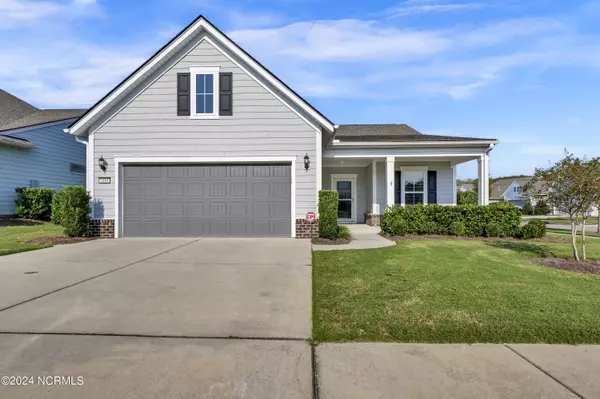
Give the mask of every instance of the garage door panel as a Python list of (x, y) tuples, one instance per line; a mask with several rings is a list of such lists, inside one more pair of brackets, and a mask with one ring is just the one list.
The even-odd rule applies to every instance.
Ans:
[(125, 165), (123, 169), (123, 222), (124, 236), (289, 236), (291, 229), (291, 165), (236, 164), (229, 165)]

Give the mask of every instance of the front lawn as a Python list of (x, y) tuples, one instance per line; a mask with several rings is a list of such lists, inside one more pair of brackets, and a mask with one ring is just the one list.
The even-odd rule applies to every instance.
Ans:
[(44, 224), (28, 226), (0, 227), (0, 256), (20, 252), (29, 251), (52, 246), (52, 244), (29, 244), (22, 242), (25, 241), (49, 237), (63, 236), (63, 228), (57, 225), (48, 223), (49, 224)]
[[(315, 341), (382, 341), (448, 343), (501, 342), (593, 343), (600, 343), (600, 276), (563, 271), (529, 262), (530, 257), (570, 256), (571, 248), (568, 242), (562, 243), (511, 240), (500, 241), (434, 239), (412, 239), (398, 242), (394, 247), (366, 250), (313, 252), (313, 337)], [(588, 252), (590, 258), (600, 259), (600, 240), (589, 239)]]

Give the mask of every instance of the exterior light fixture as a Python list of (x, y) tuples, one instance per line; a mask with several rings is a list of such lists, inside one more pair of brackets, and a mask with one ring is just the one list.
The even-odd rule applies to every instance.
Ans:
[(307, 153), (304, 158), (304, 167), (306, 171), (308, 171), (310, 164), (310, 159)]
[(100, 168), (103, 172), (106, 172), (107, 166), (108, 164), (106, 160), (101, 156), (98, 160), (98, 164)]

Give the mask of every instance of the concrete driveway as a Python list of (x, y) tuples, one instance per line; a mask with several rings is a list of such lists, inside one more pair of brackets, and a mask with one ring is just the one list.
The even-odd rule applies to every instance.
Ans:
[(249, 397), (264, 398), (277, 397), (306, 398), (312, 391), (311, 350), (306, 341), (311, 335), (311, 262), (310, 241), (291, 239), (135, 239), (101, 240), (0, 257), (0, 375), (65, 376), (84, 376), (83, 387), (57, 386), (0, 387), (0, 397), (112, 397), (116, 398), (135, 397)]

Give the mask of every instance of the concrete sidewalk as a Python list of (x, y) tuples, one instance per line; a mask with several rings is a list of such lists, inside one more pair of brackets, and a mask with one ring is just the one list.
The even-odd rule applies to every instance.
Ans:
[(485, 344), (470, 345), (454, 344), (406, 344), (360, 343), (356, 344), (326, 344), (316, 347), (316, 357), (319, 397), (325, 399), (376, 398), (380, 399), (411, 398), (435, 399), (452, 398), (600, 398), (600, 381), (597, 376), (600, 365), (600, 346), (536, 345), (507, 345)]
[(347, 225), (350, 230), (352, 238), (351, 242), (347, 244), (337, 245), (313, 245), (312, 247), (313, 251), (347, 250), (356, 249), (365, 249), (380, 248), (394, 246), (395, 242), (382, 237), (379, 234), (381, 230), (379, 227), (375, 227), (362, 224)]

